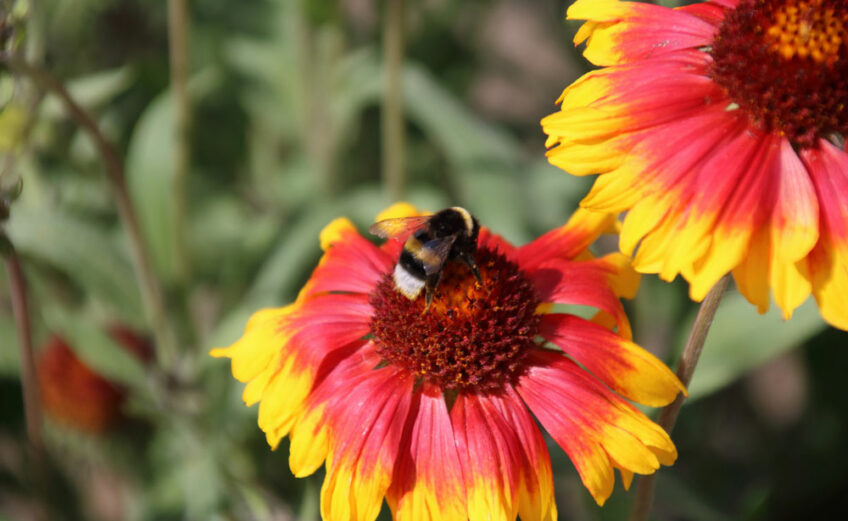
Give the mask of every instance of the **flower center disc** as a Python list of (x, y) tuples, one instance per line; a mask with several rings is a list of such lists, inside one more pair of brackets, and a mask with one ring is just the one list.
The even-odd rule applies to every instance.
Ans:
[(817, 139), (835, 132), (845, 136), (848, 131), (848, 38), (845, 33), (848, 28), (848, 4), (843, 0), (744, 0), (723, 21), (713, 42), (710, 53), (714, 60), (709, 73), (711, 78), (723, 87), (732, 101), (749, 114), (754, 124), (768, 132), (779, 131), (798, 147), (812, 147)]
[(484, 391), (495, 391), (517, 374), (521, 360), (537, 334), (540, 318), (535, 312), (539, 302), (531, 282), (517, 266), (498, 253), (480, 247), (477, 253), (477, 262), (483, 285), (478, 284), (469, 268), (459, 262), (449, 262), (444, 266), (442, 278), (429, 309), (424, 313), (424, 292), (413, 301), (396, 291), (391, 274), (387, 274), (372, 293), (370, 301), (374, 309), (371, 330), (380, 355), (388, 362), (406, 369), (421, 378), (440, 386), (443, 390), (473, 388)]

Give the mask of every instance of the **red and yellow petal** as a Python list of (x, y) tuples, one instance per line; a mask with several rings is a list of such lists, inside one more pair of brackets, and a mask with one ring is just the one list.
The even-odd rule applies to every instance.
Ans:
[[(597, 259), (589, 261), (579, 261), (551, 260), (528, 273), (534, 283), (541, 302), (549, 302), (593, 307), (613, 319), (620, 335), (628, 339), (632, 337), (629, 321), (618, 297), (610, 283), (610, 279), (616, 276), (615, 265), (611, 265), (607, 260)], [(599, 321), (605, 323), (604, 317), (599, 317)]]
[(560, 348), (616, 392), (634, 401), (654, 407), (663, 406), (673, 401), (680, 392), (686, 393), (684, 386), (666, 365), (649, 352), (603, 327), (572, 315), (562, 314), (549, 314), (542, 317), (539, 334)]
[(251, 316), (247, 323), (243, 336), (229, 347), (213, 349), (210, 353), (212, 357), (229, 357), (232, 361), (232, 370), (234, 378), (242, 382), (247, 382), (255, 378), (267, 368), (272, 360), (286, 343), (289, 335), (289, 330), (284, 325), (287, 319), (297, 308), (296, 303), (282, 308), (271, 308), (258, 311)]
[(524, 521), (556, 521), (557, 513), (554, 496), (553, 478), (549, 453), (542, 435), (521, 399), (512, 387), (507, 386), (502, 397), (490, 400), (491, 407), (497, 411), (515, 431), (516, 439), (523, 452), (522, 470), (519, 491), (519, 518)]
[(309, 280), (299, 294), (298, 299), (302, 299), (318, 294), (329, 292), (347, 292), (369, 294), (383, 275), (390, 271), (396, 259), (385, 252), (360, 235), (351, 222), (345, 218), (339, 218), (327, 225), (321, 233), (320, 243), (325, 253)]
[[(698, 262), (707, 252), (710, 245), (711, 233), (724, 210), (723, 203), (741, 183), (744, 172), (742, 161), (751, 158), (751, 150), (757, 143), (746, 141), (745, 128), (728, 117), (723, 125), (716, 125), (685, 148), (675, 148), (661, 141), (667, 132), (674, 129), (687, 134), (717, 118), (702, 117), (690, 122), (692, 128), (683, 123), (671, 125), (642, 142), (639, 151), (646, 157), (657, 158), (647, 163), (653, 174), (641, 175), (644, 183), (650, 183), (651, 188), (644, 186), (643, 191), (656, 196), (649, 196), (633, 207), (633, 213), (626, 216), (622, 229), (621, 248), (627, 254), (641, 241), (633, 263), (638, 271), (658, 273), (667, 280)], [(715, 176), (716, 168), (721, 168), (722, 176)]]
[[(761, 135), (749, 131), (741, 133), (720, 151), (704, 162), (702, 169), (703, 175), (715, 178), (711, 183), (712, 190), (703, 185), (705, 197), (701, 200), (694, 198), (692, 204), (704, 214), (714, 216), (703, 220), (708, 223), (701, 240), (708, 241), (709, 246), (701, 257), (691, 264), (682, 265), (680, 271), (690, 283), (690, 296), (697, 301), (702, 300), (719, 279), (742, 262), (747, 254), (752, 237), (757, 229), (768, 224), (771, 211), (771, 201), (777, 191), (776, 172), (780, 148), (779, 136)], [(715, 176), (715, 168), (723, 168), (721, 176)], [(679, 252), (685, 245), (677, 243), (675, 247)]]
[(372, 309), (368, 295), (358, 294), (341, 294), (329, 293), (315, 296), (302, 302), (288, 318), (288, 327), (291, 332), (290, 343), (299, 349), (298, 354), (312, 358), (319, 358), (336, 348), (363, 337), (370, 333), (369, 323), (372, 313)]
[(328, 294), (309, 298), (289, 319), (296, 325), (290, 337), (277, 371), (271, 379), (263, 393), (259, 409), (258, 423), (273, 447), (290, 431), (303, 409), (305, 402), (322, 367), (327, 368), (323, 363), (333, 352), (347, 348), (352, 349), (361, 344), (360, 339), (369, 333), (368, 322), (370, 312), (367, 297), (358, 295)]
[[(238, 381), (247, 382), (242, 398), (249, 407), (267, 396), (267, 402), (260, 405), (260, 426), (266, 434), (269, 444), (275, 448), (284, 434), (280, 433), (300, 411), (300, 404), (307, 395), (312, 384), (312, 372), (298, 365), (296, 359), (286, 350), (292, 333), (292, 328), (286, 326), (289, 317), (298, 308), (297, 303), (283, 308), (262, 310), (254, 314), (248, 322), (243, 337), (227, 348), (213, 349), (210, 354), (215, 357), (231, 357), (233, 375)], [(270, 425), (269, 412), (285, 410), (285, 416), (279, 424), (274, 418), (274, 426)], [(278, 398), (277, 388), (284, 385), (288, 391)], [(287, 402), (279, 398), (292, 399)]]
[(790, 318), (793, 312), (811, 293), (812, 285), (809, 279), (808, 263), (806, 257), (819, 239), (819, 205), (810, 174), (787, 140), (783, 139), (780, 144), (781, 150), (772, 174), (777, 180), (776, 200), (769, 225), (756, 231), (752, 237), (745, 257), (733, 272), (739, 290), (749, 301), (756, 305), (761, 313), (769, 308), (769, 288), (773, 291), (776, 303), (783, 311), (784, 319)]
[(516, 259), (522, 270), (531, 271), (551, 259), (576, 259), (585, 253), (593, 242), (603, 233), (612, 233), (617, 231), (617, 221), (614, 214), (577, 209), (566, 224), (547, 233), (532, 242), (517, 249), (516, 254)]
[(510, 243), (505, 239), (499, 235), (493, 233), (487, 228), (484, 227), (480, 229), (478, 239), (478, 249), (486, 249), (500, 253), (509, 259), (515, 259), (517, 248)]
[(820, 140), (818, 148), (802, 151), (802, 158), (811, 176), (817, 192), (820, 209), (821, 231), (820, 240), (809, 256), (809, 269), (813, 293), (818, 303), (822, 315), (827, 322), (842, 329), (848, 330), (848, 266), (848, 150), (838, 148), (824, 140)]
[(657, 227), (675, 205), (683, 199), (687, 200), (694, 195), (690, 185), (701, 161), (723, 143), (727, 136), (742, 131), (744, 126), (733, 118), (728, 117), (723, 109), (714, 108), (656, 127), (641, 135), (642, 141), (632, 145), (628, 152), (628, 161), (619, 169), (601, 174), (590, 193), (581, 204), (591, 208), (614, 211), (630, 210), (621, 230), (620, 247), (624, 253), (631, 254), (640, 239)]
[(629, 479), (629, 473), (651, 474), (662, 464), (669, 465), (676, 460), (676, 449), (665, 431), (570, 360), (558, 353), (535, 349), (529, 357), (530, 368), (519, 380), (517, 390), (529, 408), (555, 440), (568, 454), (585, 485), (599, 505), (603, 504), (613, 491), (615, 467), (623, 470), (623, 477)]
[(503, 521), (513, 521), (518, 513), (518, 492), (519, 472), (517, 460), (519, 448), (511, 445), (510, 427), (495, 419), (480, 400), (486, 399), (470, 393), (459, 395), (451, 410), (451, 418), (467, 493), (468, 516), (470, 521), (486, 520)]
[(385, 495), (391, 483), (409, 413), (412, 394), (413, 378), (397, 370), (387, 367), (363, 372), (359, 378), (342, 382), (327, 403), (326, 416), (330, 427), (329, 448), (326, 465), (327, 473), (321, 490), (321, 513), (323, 518), (338, 521), (373, 521), (378, 515)]
[[(729, 102), (721, 90), (704, 75), (710, 61), (700, 51), (683, 51), (646, 63), (598, 70), (588, 73), (566, 88), (561, 97), (560, 110), (542, 119), (543, 130), (548, 134), (547, 146), (558, 145), (547, 152), (551, 162), (577, 175), (610, 171), (624, 163), (620, 155), (627, 152), (640, 141), (637, 133), (697, 114), (708, 108), (726, 109)], [(583, 147), (571, 150), (575, 143)], [(596, 169), (587, 169), (586, 161)]]
[(676, 8), (679, 11), (687, 13), (700, 18), (713, 25), (719, 25), (724, 18), (727, 9), (735, 7), (739, 0), (707, 0), (709, 1), (683, 6)]
[(715, 24), (684, 10), (676, 10), (644, 3), (609, 0), (578, 0), (567, 10), (567, 18), (588, 20), (575, 37), (575, 45), (588, 39), (585, 56), (596, 65), (613, 65), (643, 59), (676, 51), (680, 49), (701, 47), (709, 44), (717, 29)]
[(291, 357), (286, 359), (269, 378), (261, 394), (258, 415), (258, 425), (266, 435), (266, 439), (271, 448), (276, 448), (283, 437), (285, 437), (303, 410), (303, 405), (314, 382), (314, 368), (298, 366), (296, 359)]
[[(736, 117), (706, 112), (699, 116), (668, 124), (647, 136), (629, 153), (644, 159), (645, 170), (624, 173), (629, 182), (614, 185), (603, 181), (606, 176), (622, 176), (621, 172), (604, 173), (597, 183), (601, 188), (593, 191), (583, 204), (599, 204), (602, 208), (611, 209), (604, 201), (622, 201), (631, 207), (622, 226), (620, 245), (624, 253), (631, 253), (639, 243), (633, 264), (642, 273), (659, 273), (663, 279), (670, 280), (680, 273), (690, 281), (692, 298), (699, 301), (719, 278), (743, 262), (756, 231), (768, 222), (772, 211), (769, 205), (780, 189), (773, 175), (780, 159), (781, 143), (778, 138), (749, 131)], [(695, 139), (687, 139), (697, 128), (705, 131)], [(609, 189), (629, 192), (623, 200)], [(676, 145), (678, 139), (688, 140)], [(720, 169), (722, 176), (714, 175)], [(804, 211), (796, 206), (795, 212)]]
[[(598, 172), (602, 174), (581, 205), (593, 210), (615, 212), (630, 209), (621, 231), (620, 245), (623, 252), (630, 255), (643, 237), (665, 247), (666, 233), (651, 233), (676, 229), (680, 220), (699, 219), (704, 230), (709, 216), (682, 214), (683, 204), (699, 193), (691, 189), (686, 177), (713, 148), (722, 142), (730, 129), (743, 130), (745, 126), (725, 112), (722, 93), (701, 75), (689, 72), (706, 67), (700, 52), (660, 60), (647, 70), (636, 67), (622, 67), (596, 75), (608, 84), (602, 88), (614, 91), (583, 108), (569, 106), (570, 90), (566, 91), (562, 111), (545, 118), (543, 125), (556, 147), (548, 151), (549, 160), (570, 172)], [(642, 272), (661, 271), (665, 256), (650, 248), (643, 248), (636, 260)], [(674, 77), (669, 90), (656, 88), (656, 74)], [(590, 118), (584, 122), (591, 129), (581, 133), (573, 124), (572, 117)], [(715, 100), (716, 106), (708, 110), (704, 100)], [(688, 253), (684, 260), (689, 260), (697, 251), (680, 249)], [(574, 157), (574, 148), (580, 149), (580, 157)], [(589, 84), (590, 92), (597, 92), (597, 88)], [(586, 160), (594, 154), (598, 160)], [(606, 163), (609, 168), (596, 168)]]
[(395, 521), (449, 521), (467, 518), (465, 485), (463, 479), (448, 410), (440, 389), (426, 382), (416, 393), (412, 414), (414, 418), (411, 431), (398, 458), (392, 483), (386, 497)]
[[(597, 259), (588, 261), (601, 267), (607, 274), (608, 284), (616, 297), (631, 299), (636, 297), (641, 281), (641, 275), (633, 268), (631, 259), (627, 256), (618, 252), (614, 252)], [(618, 326), (618, 323), (621, 319), (605, 310), (599, 310), (591, 321), (611, 330)], [(628, 339), (633, 338), (628, 326), (619, 328), (620, 333)]]
[(299, 417), (290, 432), (290, 442), (289, 465), (293, 475), (297, 477), (304, 477), (312, 474), (324, 463), (329, 451), (329, 429), (326, 422), (325, 405), (320, 404), (305, 410), (303, 414)]
[(450, 413), (467, 492), (468, 517), (470, 521), (494, 520), (513, 521), (519, 512), (528, 521), (555, 519), (556, 513), (550, 476), (549, 459), (540, 438), (533, 433), (537, 428), (514, 394), (507, 392), (501, 395), (481, 395), (473, 393), (460, 393)]
[(604, 266), (609, 273), (608, 279), (615, 294), (622, 298), (626, 298), (630, 299), (635, 298), (639, 288), (641, 280), (640, 274), (633, 269), (630, 258), (625, 255), (618, 253), (611, 253), (600, 258), (596, 262)]
[(341, 397), (347, 397), (352, 389), (381, 362), (371, 341), (363, 340), (333, 353), (324, 361), (330, 368), (315, 382), (304, 407), (303, 413), (298, 417), (290, 433), (291, 440), (289, 462), (293, 474), (297, 477), (302, 477), (312, 474), (324, 463), (330, 449), (330, 425), (331, 419), (328, 412), (334, 410), (330, 405), (335, 403)]
[[(289, 316), (298, 309), (296, 304), (285, 308), (263, 310), (254, 314), (248, 322), (243, 337), (229, 347), (212, 350), (211, 355), (217, 357), (228, 357), (232, 359), (232, 371), (235, 378), (247, 384), (243, 392), (243, 400), (249, 406), (261, 401), (259, 415), (259, 425), (265, 433), (269, 444), (275, 448), (300, 411), (302, 403), (313, 383), (314, 369), (306, 366), (287, 349), (293, 330), (286, 326)], [(281, 387), (285, 388), (285, 393), (278, 393)]]
[(775, 259), (779, 261), (794, 262), (804, 258), (818, 241), (819, 235), (819, 207), (816, 192), (810, 174), (787, 139), (780, 139), (780, 150), (773, 174), (777, 180), (778, 189), (770, 227)]
[(289, 432), (303, 410), (304, 404), (325, 357), (337, 350), (348, 346), (369, 333), (370, 306), (365, 295), (325, 294), (306, 299), (285, 308), (259, 311), (251, 318), (241, 339), (228, 348), (212, 350), (211, 355), (218, 357), (231, 357), (234, 378), (248, 383), (242, 395), (247, 405), (251, 405), (259, 401), (258, 423), (272, 447), (276, 447), (282, 438)]
[(375, 222), (390, 219), (410, 217), (421, 215), (430, 215), (426, 212), (422, 212), (416, 207), (406, 202), (399, 202), (393, 204), (378, 214), (375, 218)]

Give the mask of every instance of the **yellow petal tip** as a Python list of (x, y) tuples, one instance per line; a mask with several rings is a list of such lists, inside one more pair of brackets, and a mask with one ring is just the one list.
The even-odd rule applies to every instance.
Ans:
[(349, 219), (342, 217), (335, 219), (322, 229), (320, 233), (320, 240), (321, 248), (325, 251), (331, 247), (333, 243), (338, 242), (346, 232), (355, 231), (355, 227)]
[(421, 213), (416, 207), (406, 202), (399, 202), (390, 206), (378, 214), (375, 219), (376, 222), (388, 219), (408, 217), (420, 215)]
[(216, 358), (229, 357), (230, 355), (230, 348), (214, 348), (209, 351), (209, 355)]

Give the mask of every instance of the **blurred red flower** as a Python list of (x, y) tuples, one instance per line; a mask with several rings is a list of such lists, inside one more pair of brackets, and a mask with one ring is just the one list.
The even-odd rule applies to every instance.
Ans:
[[(38, 385), (41, 402), (49, 416), (56, 421), (81, 430), (93, 433), (103, 433), (115, 425), (121, 416), (121, 407), (126, 396), (126, 389), (119, 385), (111, 382), (94, 371), (78, 358), (71, 346), (62, 338), (54, 334), (45, 343), (37, 357), (36, 366)], [(149, 359), (152, 353), (152, 348), (148, 340), (122, 326), (116, 326), (109, 329), (109, 335), (130, 353), (145, 361)]]

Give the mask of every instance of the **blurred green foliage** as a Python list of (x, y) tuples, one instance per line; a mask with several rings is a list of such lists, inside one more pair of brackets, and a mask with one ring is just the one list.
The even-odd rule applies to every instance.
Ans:
[[(166, 3), (143, 0), (17, 1), (0, 3), (15, 31), (14, 47), (55, 74), (116, 145), (124, 158), (127, 181), (180, 344), (176, 365), (153, 373), (103, 332), (117, 322), (149, 334), (127, 245), (96, 148), (65, 112), (58, 99), (26, 80), (0, 72), (0, 184), (5, 187), (23, 178), (25, 190), (2, 228), (20, 253), (27, 272), (36, 342), (61, 333), (91, 368), (128, 389), (127, 422), (107, 435), (91, 436), (48, 420), (46, 429), (52, 503), (44, 504), (26, 460), (15, 333), (5, 275), (0, 281), (0, 453), (18, 453), (0, 464), (0, 517), (62, 512), (66, 519), (315, 519), (321, 475), (297, 481), (288, 472), (285, 446), (271, 453), (225, 364), (207, 357), (208, 349), (235, 341), (252, 311), (291, 302), (319, 256), (317, 233), (332, 217), (348, 215), (363, 229), (387, 204), (380, 180), (379, 108), (383, 85), (380, 44), (381, 3), (375, 1), (259, 0), (238, 3), (210, 0), (190, 3), (190, 91), (192, 116), (188, 197), (182, 202), (174, 188), (174, 100), (169, 83)], [(568, 41), (575, 27), (561, 21), (567, 2), (441, 1), (410, 4), (403, 84), (407, 127), (408, 200), (426, 209), (461, 203), (472, 210), (486, 226), (521, 244), (566, 220), (592, 181), (566, 175), (546, 163), (539, 119), (553, 109), (557, 92), (587, 68)], [(848, 483), (834, 468), (848, 457), (843, 440), (848, 423), (840, 369), (846, 367), (845, 334), (826, 329), (811, 302), (785, 323), (775, 311), (761, 317), (734, 292), (723, 302), (690, 391), (695, 405), (685, 408), (675, 436), (682, 456), (676, 467), (662, 471), (657, 501), (657, 519), (777, 519), (827, 506)], [(673, 363), (696, 311), (683, 286), (645, 277), (639, 296), (628, 304), (638, 342)], [(631, 497), (618, 488), (606, 509), (595, 508), (563, 453), (552, 445), (561, 516), (575, 520), (623, 519)], [(754, 382), (773, 373), (775, 356), (787, 363), (795, 394), (763, 392)], [(174, 259), (175, 208), (187, 208), (187, 259)], [(177, 260), (190, 268), (180, 274)]]

